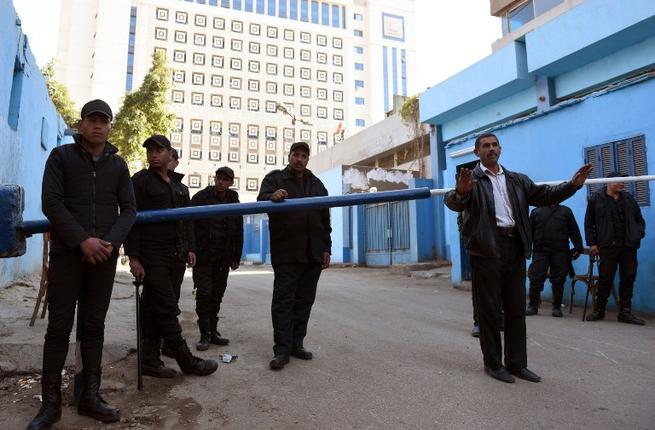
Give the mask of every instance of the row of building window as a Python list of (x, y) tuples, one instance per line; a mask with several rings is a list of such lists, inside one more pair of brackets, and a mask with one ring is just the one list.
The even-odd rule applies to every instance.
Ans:
[[(296, 20), (344, 29), (346, 28), (346, 7), (325, 2), (320, 2), (316, 0), (195, 0), (195, 2), (201, 4), (206, 4), (212, 6), (219, 6), (236, 10), (283, 18), (292, 20)], [(188, 15), (185, 19), (183, 16), (178, 17), (177, 14), (188, 14), (185, 12), (176, 12), (176, 21), (187, 23)], [(160, 9), (166, 12), (167, 16), (168, 9)], [(194, 0), (187, 0), (185, 1), (193, 3)], [(197, 17), (196, 20), (196, 25), (203, 25), (198, 23)]]
[[(213, 35), (209, 36), (203, 33), (193, 33), (193, 43), (198, 46), (206, 46), (210, 36), (213, 41), (212, 47), (216, 48), (223, 48), (223, 36)], [(180, 43), (187, 43), (189, 39), (187, 31), (179, 30), (172, 30), (174, 41)], [(155, 27), (155, 38), (159, 40), (168, 40), (169, 29), (164, 27)], [(290, 29), (283, 29), (283, 40), (292, 42), (295, 41), (295, 31)], [(317, 46), (328, 47), (328, 36), (320, 34), (315, 35)], [(274, 39), (278, 39), (278, 28), (273, 26), (267, 26), (267, 37)], [(312, 38), (311, 33), (301, 31), (299, 39), (301, 43), (310, 44)], [(336, 49), (343, 49), (343, 39), (339, 37), (332, 37), (332, 47)], [(250, 24), (250, 34), (258, 36), (262, 33), (260, 24)], [(234, 31), (234, 23), (243, 24), (239, 21), (233, 21), (233, 32), (238, 33), (242, 33), (242, 31)]]
[[(261, 126), (254, 124), (248, 124), (242, 127), (241, 123), (230, 122), (228, 125), (228, 137), (233, 138), (240, 138), (242, 128), (247, 131), (247, 138), (256, 138), (260, 136), (259, 132), (260, 127), (264, 130), (265, 136), (267, 141), (275, 141), (278, 136), (278, 127), (274, 126)], [(208, 122), (209, 136), (223, 136), (223, 122), (212, 120)], [(204, 121), (201, 119), (189, 119), (190, 135), (202, 134), (204, 130)], [(285, 142), (294, 142), (296, 133), (294, 128), (282, 128), (282, 136)], [(177, 117), (174, 122), (174, 133), (184, 133), (184, 118)], [(299, 133), (300, 140), (305, 141), (311, 141), (311, 130), (302, 129)], [(316, 137), (319, 143), (327, 143), (328, 132), (322, 131), (316, 131)], [(275, 149), (275, 147), (266, 149)], [(288, 151), (289, 148), (284, 148)]]

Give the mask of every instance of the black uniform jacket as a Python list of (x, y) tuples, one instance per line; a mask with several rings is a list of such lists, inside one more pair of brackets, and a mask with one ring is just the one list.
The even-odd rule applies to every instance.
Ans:
[(81, 242), (91, 237), (100, 238), (112, 243), (116, 253), (133, 225), (136, 215), (135, 199), (127, 165), (117, 153), (117, 148), (107, 142), (103, 153), (96, 162), (81, 144), (82, 135), (74, 135), (75, 143), (64, 145), (53, 149), (45, 165), (42, 187), (42, 211), (52, 224), (52, 251), (76, 249)]
[[(125, 253), (129, 256), (138, 258), (147, 265), (149, 257), (176, 255), (181, 262), (186, 260), (188, 252), (195, 252), (195, 244), (193, 230), (193, 223), (189, 221), (172, 221), (135, 225), (131, 230), (125, 243)], [(168, 175), (171, 182), (167, 183), (156, 171), (149, 169), (144, 169), (133, 175), (132, 179), (138, 211), (184, 207), (189, 206), (190, 200), (188, 190), (181, 182), (184, 175), (169, 171)]]
[[(478, 163), (471, 174), (476, 182), (471, 192), (462, 198), (457, 197), (455, 189), (445, 194), (445, 203), (451, 210), (462, 213), (462, 222), (461, 235), (466, 248), (471, 255), (482, 257), (499, 257), (496, 240), (497, 235), (495, 209), (492, 184)], [(579, 189), (569, 181), (555, 186), (537, 185), (529, 178), (523, 174), (510, 171), (503, 166), (514, 219), (522, 242), (526, 258), (530, 256), (532, 245), (532, 237), (528, 210), (528, 206), (542, 206), (558, 203), (573, 195)]]
[[(588, 246), (596, 245), (601, 247), (614, 245), (614, 239), (615, 237), (611, 214), (613, 202), (613, 198), (606, 193), (606, 186), (592, 194), (589, 198), (584, 222), (586, 242)], [(645, 236), (645, 222), (642, 216), (641, 211), (637, 203), (631, 194), (625, 191), (621, 191), (621, 195), (623, 204), (623, 210), (625, 221), (625, 241), (624, 245), (630, 247), (639, 247), (641, 239)]]
[[(239, 215), (225, 217), (224, 229), (222, 236), (223, 243), (218, 246), (213, 242), (217, 239), (212, 236), (213, 231), (212, 224), (217, 218), (199, 219), (194, 221), (197, 256), (197, 260), (198, 264), (204, 264), (209, 261), (219, 248), (220, 250), (221, 263), (225, 263), (229, 264), (240, 261), (243, 247), (243, 217)], [(191, 201), (191, 206), (199, 206), (223, 204), (235, 203), (239, 203), (239, 197), (236, 191), (229, 189), (225, 191), (224, 199), (220, 199), (218, 194), (213, 186), (208, 186), (195, 194)]]
[(571, 209), (565, 206), (559, 205), (552, 205), (550, 206), (540, 207), (533, 209), (530, 215), (530, 222), (532, 227), (533, 241), (533, 252), (569, 252), (569, 238), (578, 254), (583, 252), (583, 243), (579, 228)]
[[(303, 210), (273, 213), (269, 213), (269, 224), (272, 264), (290, 263), (323, 262), (323, 252), (331, 253), (331, 236), (330, 213), (328, 208)], [(310, 171), (306, 170), (302, 179), (295, 178), (288, 166), (284, 169), (271, 171), (263, 180), (257, 200), (262, 201), (270, 200), (271, 194), (279, 189), (285, 189), (288, 193), (288, 199), (316, 196), (328, 196), (327, 191), (322, 182)]]

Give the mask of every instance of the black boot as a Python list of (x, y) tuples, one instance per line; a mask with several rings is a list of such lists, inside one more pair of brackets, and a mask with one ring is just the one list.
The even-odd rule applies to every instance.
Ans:
[(212, 344), (225, 346), (229, 344), (229, 339), (222, 337), (220, 333), (217, 330), (218, 316), (210, 317), (210, 322), (211, 336), (210, 341)]
[(645, 325), (645, 321), (635, 316), (631, 312), (631, 308), (623, 308), (617, 316), (617, 320), (620, 322), (638, 325)]
[(171, 342), (171, 346), (175, 349), (176, 356), (176, 360), (183, 373), (188, 374), (192, 374), (198, 376), (206, 376), (212, 374), (217, 370), (218, 364), (215, 360), (204, 360), (192, 355), (185, 340), (180, 337), (179, 339)]
[(165, 340), (161, 341), (161, 354), (170, 358), (175, 358), (175, 354), (173, 350)]
[(143, 344), (143, 352), (142, 371), (143, 375), (159, 378), (173, 378), (178, 375), (178, 372), (171, 368), (165, 367), (165, 366), (159, 355), (159, 340), (144, 339)]
[(540, 290), (535, 290), (531, 288), (529, 292), (529, 302), (526, 311), (526, 316), (536, 315), (538, 313), (538, 309), (540, 304)]
[(82, 392), (77, 407), (78, 415), (88, 416), (102, 422), (109, 423), (120, 421), (120, 410), (109, 405), (103, 400), (99, 394), (101, 375), (100, 370), (96, 371), (83, 373)]
[(553, 296), (552, 317), (563, 317), (563, 313), (562, 313), (561, 309), (563, 294), (563, 285), (552, 285)]
[(26, 430), (36, 430), (49, 429), (51, 425), (57, 422), (61, 419), (62, 412), (61, 403), (61, 373), (50, 375), (43, 374), (42, 378), (42, 405), (38, 413), (28, 426)]
[(605, 304), (599, 304), (597, 299), (596, 307), (595, 305), (593, 312), (586, 317), (586, 321), (596, 321), (603, 320), (605, 316)]
[(211, 338), (210, 319), (205, 316), (200, 316), (197, 321), (198, 326), (200, 334), (200, 340), (196, 344), (196, 349), (199, 351), (205, 351), (209, 349)]

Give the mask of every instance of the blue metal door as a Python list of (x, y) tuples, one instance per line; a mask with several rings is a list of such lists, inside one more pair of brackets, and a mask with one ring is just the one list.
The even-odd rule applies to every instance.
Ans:
[(408, 262), (410, 253), (410, 234), (409, 201), (403, 201), (365, 205), (366, 256), (366, 264), (372, 266), (382, 266)]

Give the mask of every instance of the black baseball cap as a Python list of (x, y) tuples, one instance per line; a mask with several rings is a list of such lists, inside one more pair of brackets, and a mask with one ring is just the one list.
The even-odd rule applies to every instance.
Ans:
[(306, 142), (300, 141), (292, 144), (290, 148), (290, 153), (295, 151), (298, 150), (303, 150), (309, 154), (310, 154), (310, 149), (309, 145)]
[(232, 180), (234, 180), (234, 171), (230, 168), (226, 166), (225, 166), (218, 168), (215, 173), (217, 177), (219, 173), (220, 173), (224, 174)]
[(177, 149), (173, 148), (171, 150), (171, 154), (170, 154), (172, 158), (176, 161), (178, 161), (179, 157), (179, 153), (178, 153)]
[(171, 151), (172, 147), (170, 141), (164, 135), (155, 134), (145, 140), (142, 146), (146, 148), (151, 145), (156, 145), (166, 149)]
[(627, 174), (623, 174), (614, 170), (606, 175), (606, 178), (626, 177), (628, 176)]
[(85, 117), (95, 113), (101, 114), (105, 116), (111, 120), (113, 119), (113, 114), (111, 109), (109, 105), (104, 101), (99, 99), (95, 99), (86, 103), (81, 110), (81, 118), (85, 118)]

